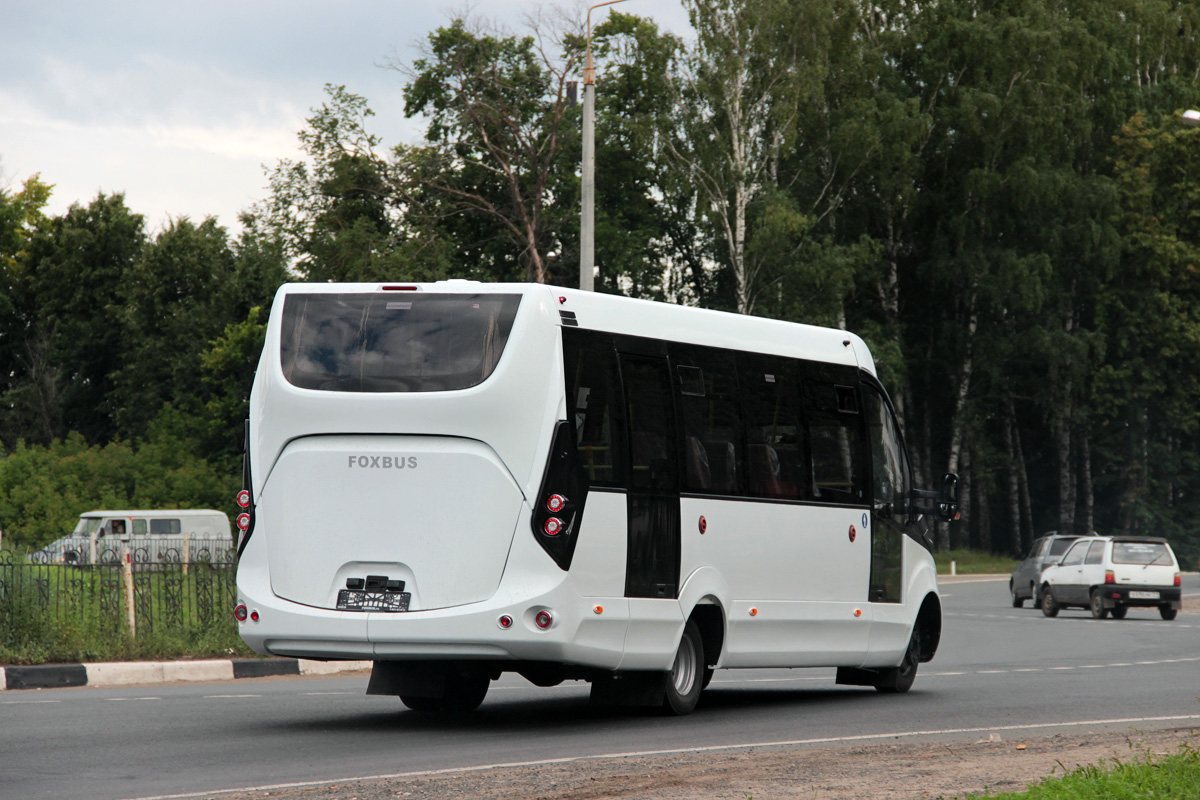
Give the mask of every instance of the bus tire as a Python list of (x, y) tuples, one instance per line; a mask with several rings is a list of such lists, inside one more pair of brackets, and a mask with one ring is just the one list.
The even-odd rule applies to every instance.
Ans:
[(672, 669), (664, 677), (665, 696), (663, 702), (663, 712), (669, 715), (683, 716), (691, 713), (697, 705), (703, 686), (705, 668), (705, 660), (702, 640), (698, 627), (694, 621), (689, 620), (684, 627)]
[(878, 679), (875, 684), (876, 690), (882, 693), (896, 694), (907, 692), (913, 685), (918, 669), (921, 651), (920, 642), (920, 626), (914, 626), (912, 635), (901, 664), (897, 667), (880, 670)]
[(441, 709), (442, 703), (442, 698), (405, 695), (400, 695), (399, 698), (404, 706), (414, 711), (427, 712), (437, 711)]
[(465, 713), (473, 711), (481, 705), (486, 696), (490, 686), (490, 677), (482, 671), (468, 670), (451, 672), (447, 677), (446, 686), (446, 692), (442, 705), (445, 710), (452, 713)]

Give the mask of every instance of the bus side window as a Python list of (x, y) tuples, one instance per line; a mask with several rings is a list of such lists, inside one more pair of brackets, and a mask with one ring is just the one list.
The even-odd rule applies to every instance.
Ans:
[(814, 381), (810, 378), (805, 384), (804, 399), (812, 472), (812, 495), (814, 500), (838, 503), (860, 503), (864, 501), (863, 472), (860, 426), (856, 391), (850, 386)]
[(134, 518), (132, 521), (132, 533), (135, 535), (143, 535), (147, 534), (147, 521), (143, 518)]
[(738, 371), (746, 433), (747, 449), (746, 463), (749, 495), (754, 497), (791, 500), (809, 499), (811, 482), (805, 474), (802, 419), (799, 410), (799, 383), (792, 363), (784, 359), (743, 354), (739, 357)]
[(745, 456), (738, 402), (738, 379), (733, 353), (724, 350), (673, 344), (670, 349), (674, 372), (674, 380), (682, 421), (684, 449), (684, 491), (702, 492), (723, 495), (740, 495), (744, 493)]
[(624, 487), (626, 483), (623, 451), (625, 439), (623, 405), (617, 375), (616, 356), (610, 336), (565, 327), (562, 331), (564, 349), (565, 387), (569, 419), (575, 431), (575, 441), (581, 464), (592, 487)]

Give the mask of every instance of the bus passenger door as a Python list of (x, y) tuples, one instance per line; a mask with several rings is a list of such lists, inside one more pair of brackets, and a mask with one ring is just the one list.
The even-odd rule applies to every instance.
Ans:
[(676, 459), (676, 432), (668, 364), (665, 358), (621, 354), (621, 362), (630, 442), (629, 459), (626, 597), (675, 598), (678, 590), (680, 553), (679, 496)]
[(629, 437), (629, 462), (627, 500), (627, 545), (625, 595), (628, 599), (630, 618), (620, 670), (667, 670), (672, 666), (678, 638), (684, 622), (678, 600), (680, 561), (680, 506), (676, 451), (676, 426), (668, 363), (664, 357), (620, 353), (620, 359)]
[(904, 603), (904, 538), (913, 523), (909, 511), (909, 468), (897, 425), (890, 409), (880, 392), (870, 385), (863, 385), (863, 393), (871, 462), (871, 561), (868, 599), (874, 606), (871, 645), (871, 651), (902, 649), (907, 643), (909, 618)]

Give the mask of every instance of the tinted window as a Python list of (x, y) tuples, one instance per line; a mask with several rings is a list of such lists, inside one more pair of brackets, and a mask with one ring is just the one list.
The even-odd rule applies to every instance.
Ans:
[(740, 494), (745, 461), (738, 409), (738, 381), (733, 355), (727, 351), (708, 348), (672, 346), (671, 353), (679, 394), (684, 446), (684, 490), (728, 495)]
[(636, 356), (622, 356), (621, 367), (627, 406), (627, 419), (630, 443), (630, 465), (629, 488), (647, 492), (671, 493), (679, 491), (676, 476), (676, 452), (670, 381), (666, 360)]
[(177, 534), (181, 532), (181, 521), (176, 518), (171, 519), (150, 519), (150, 534)]
[(563, 328), (566, 393), (569, 419), (574, 428), (579, 459), (592, 486), (620, 487), (625, 485), (624, 466), (624, 420), (616, 358), (611, 338), (575, 329)]
[(1174, 561), (1169, 548), (1164, 543), (1148, 543), (1114, 542), (1112, 559), (1113, 563), (1121, 564), (1160, 565), (1172, 565)]
[(860, 424), (856, 392), (854, 388), (830, 383), (816, 383), (806, 378), (804, 390), (804, 409), (811, 452), (814, 499), (827, 502), (844, 503), (860, 503), (864, 500)]
[(902, 514), (908, 507), (908, 470), (897, 426), (888, 407), (881, 396), (872, 387), (864, 390), (868, 439), (870, 448), (872, 465), (873, 500), (877, 506), (889, 505), (893, 514)]
[(1068, 550), (1069, 546), (1076, 540), (1070, 539), (1057, 539), (1051, 541), (1049, 553), (1050, 556), (1060, 556)]
[(456, 390), (478, 385), (492, 373), (507, 343), (521, 295), (479, 294), (427, 294), (408, 292), (360, 294), (291, 294), (285, 299), (280, 354), (284, 375), (291, 384), (307, 389), (352, 392), (420, 392)]
[(809, 499), (811, 482), (806, 465), (803, 421), (800, 411), (800, 389), (798, 375), (793, 365), (786, 360), (755, 356), (741, 356), (738, 366), (746, 440), (746, 471), (749, 495), (756, 497), (778, 499)]

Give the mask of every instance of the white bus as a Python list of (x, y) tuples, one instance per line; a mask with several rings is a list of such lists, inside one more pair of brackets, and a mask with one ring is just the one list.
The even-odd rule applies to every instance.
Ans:
[(836, 682), (901, 693), (911, 686), (919, 662), (933, 658), (940, 637), (941, 615), (928, 519), (955, 511), (957, 478), (947, 475), (939, 493), (914, 491), (901, 434), (865, 343), (843, 331), (531, 284), (511, 285), (450, 281), (431, 284), (292, 284), (279, 288), (250, 402), (236, 613), (242, 638), (259, 654), (375, 662), (367, 693), (398, 696), (410, 709), (459, 711), (476, 708), (501, 672), (515, 671), (539, 686), (586, 679), (596, 703), (660, 706), (669, 713), (690, 713), (715, 668), (838, 667)]

